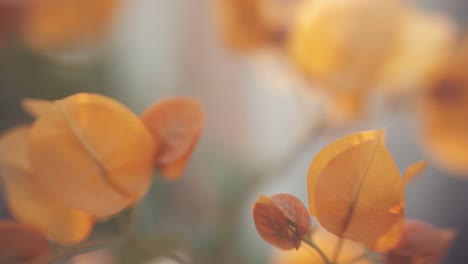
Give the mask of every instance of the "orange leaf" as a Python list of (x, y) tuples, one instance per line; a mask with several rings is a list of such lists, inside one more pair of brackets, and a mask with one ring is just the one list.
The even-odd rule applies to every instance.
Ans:
[(0, 223), (0, 263), (31, 264), (48, 264), (51, 260), (51, 254), (48, 242), (46, 240), (38, 231), (30, 227), (10, 221), (2, 220)]
[(292, 195), (286, 194), (279, 194), (271, 197), (271, 199), (274, 204), (282, 213), (294, 226), (298, 237), (301, 238), (311, 232), (311, 223), (310, 216), (307, 210), (303, 204), (299, 199)]
[(100, 95), (80, 93), (54, 102), (54, 109), (36, 119), (29, 136), (31, 169), (35, 180), (41, 188), (70, 207), (77, 208), (99, 217), (105, 217), (117, 213), (142, 197), (150, 186), (155, 149), (153, 140), (150, 133), (136, 115), (123, 105), (112, 99)]
[(197, 99), (186, 97), (177, 97), (163, 100), (156, 103), (150, 107), (141, 115), (141, 119), (151, 133), (154, 139), (159, 145), (158, 150), (154, 158), (154, 162), (157, 167), (162, 168), (162, 174), (169, 179), (175, 179), (180, 177), (187, 162), (198, 141), (204, 125), (204, 113), (201, 105)]
[(426, 162), (428, 161), (423, 160), (410, 165), (406, 170), (403, 176), (403, 181), (405, 185), (409, 183), (422, 173), (426, 168), (428, 163)]
[(412, 220), (414, 221), (407, 221), (405, 225), (403, 235), (397, 247), (388, 253), (386, 263), (389, 264), (438, 264), (442, 259), (451, 245), (453, 240), (456, 236), (456, 232), (450, 229), (440, 229), (424, 222)]
[[(256, 228), (260, 236), (267, 242), (281, 249), (288, 249), (299, 248), (303, 234), (300, 234), (296, 231), (304, 231), (304, 228), (299, 226), (306, 225), (303, 215), (303, 211), (300, 206), (295, 209), (299, 202), (296, 198), (292, 198), (292, 196), (283, 196), (285, 195), (276, 196), (276, 203), (273, 200), (265, 196), (261, 195), (255, 204), (254, 203), (253, 215)], [(300, 225), (290, 219), (287, 215), (292, 218), (300, 221)], [(294, 230), (295, 234), (290, 228), (298, 228)], [(280, 207), (275, 204), (280, 203)]]
[[(315, 183), (313, 191), (309, 193), (309, 200), (314, 203), (316, 218), (325, 229), (339, 237), (346, 238), (369, 245), (373, 244), (384, 234), (389, 231), (396, 222), (403, 217), (404, 193), (404, 186), (400, 175), (391, 155), (386, 148), (383, 141), (384, 134), (381, 130), (359, 134), (353, 134), (338, 141), (338, 148), (343, 147), (343, 142), (347, 142), (348, 149), (339, 151), (332, 147), (330, 151), (322, 151), (317, 155), (319, 160), (327, 160), (330, 156), (331, 158), (317, 175), (319, 175), (314, 182), (313, 178), (308, 184)], [(398, 207), (401, 210), (393, 210)], [(356, 140), (366, 138), (367, 140)], [(313, 161), (311, 166), (315, 166)], [(319, 161), (319, 165), (324, 164)]]
[(310, 195), (316, 192), (315, 191), (316, 183), (322, 172), (327, 166), (330, 160), (331, 160), (336, 156), (341, 153), (364, 142), (376, 137), (378, 133), (382, 133), (379, 131), (366, 131), (352, 134), (338, 140), (323, 148), (313, 159), (308, 171), (307, 182), (308, 191), (309, 195), (309, 208), (312, 215), (315, 216), (315, 204), (314, 195)]
[(25, 98), (24, 97), (21, 101), (22, 108), (33, 117), (38, 117), (44, 114), (48, 111), (52, 109), (54, 106), (53, 102), (51, 101), (39, 99)]
[[(8, 207), (15, 218), (24, 223), (34, 227), (41, 231), (49, 239), (55, 242), (63, 244), (71, 244), (80, 242), (86, 239), (89, 235), (92, 229), (94, 221), (92, 217), (88, 214), (79, 210), (67, 207), (60, 201), (41, 190), (31, 175), (30, 167), (27, 159), (28, 155), (28, 139), (29, 127), (24, 126), (10, 130), (0, 138), (0, 176), (4, 183)], [(3, 157), (9, 157), (7, 160)]]

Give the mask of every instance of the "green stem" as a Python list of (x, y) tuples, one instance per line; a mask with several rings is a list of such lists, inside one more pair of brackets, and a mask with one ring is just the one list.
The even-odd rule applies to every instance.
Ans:
[(302, 240), (304, 242), (316, 251), (320, 256), (323, 260), (325, 264), (332, 264), (328, 258), (322, 250), (315, 244), (311, 241), (309, 236), (305, 236)]

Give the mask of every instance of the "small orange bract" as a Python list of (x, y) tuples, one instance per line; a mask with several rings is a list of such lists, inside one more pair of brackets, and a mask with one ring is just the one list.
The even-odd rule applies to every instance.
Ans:
[(9, 131), (0, 138), (0, 176), (4, 183), (8, 206), (11, 212), (16, 219), (24, 223), (36, 228), (40, 231), (49, 239), (55, 242), (63, 244), (71, 244), (80, 242), (88, 238), (93, 226), (94, 220), (90, 215), (82, 211), (65, 206), (61, 201), (54, 198), (42, 190), (37, 184), (31, 174), (28, 158), (28, 135), (31, 127), (23, 126)]
[(70, 207), (77, 208), (99, 217), (106, 217), (115, 214), (141, 198), (146, 192), (150, 186), (155, 148), (154, 140), (148, 130), (135, 114), (123, 105), (105, 96), (81, 93), (54, 102), (54, 107), (39, 116), (34, 123), (29, 136), (31, 170), (36, 181), (41, 188)]
[(253, 213), (254, 221), (257, 231), (262, 238), (267, 242), (281, 249), (286, 250), (300, 247), (303, 236), (307, 235), (310, 231), (310, 218), (305, 207), (302, 204), (296, 197), (284, 194), (280, 194), (271, 198), (261, 195), (254, 205)]
[(31, 264), (46, 264), (51, 262), (51, 251), (47, 241), (39, 231), (30, 227), (10, 221), (2, 220), (0, 223), (0, 263)]
[(141, 119), (151, 133), (155, 142), (160, 146), (154, 157), (154, 163), (157, 168), (160, 168), (162, 175), (168, 179), (176, 179), (180, 177), (198, 141), (204, 126), (204, 113), (201, 105), (197, 99), (186, 97), (176, 97), (163, 100), (156, 103), (150, 107), (141, 115)]

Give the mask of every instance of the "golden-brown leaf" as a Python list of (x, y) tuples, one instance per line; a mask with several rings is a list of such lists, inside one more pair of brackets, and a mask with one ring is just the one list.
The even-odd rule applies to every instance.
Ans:
[(427, 161), (423, 160), (412, 164), (409, 166), (408, 167), (404, 173), (403, 177), (403, 181), (405, 185), (409, 183), (422, 173), (426, 168), (428, 164)]
[[(267, 242), (281, 249), (286, 250), (288, 249), (299, 248), (301, 241), (301, 237), (299, 237), (290, 230), (290, 224), (291, 220), (287, 218), (277, 205), (268, 197), (261, 195), (254, 205), (253, 213), (254, 221), (257, 231), (262, 238)], [(285, 202), (281, 200), (282, 207), (285, 208)]]
[[(286, 251), (282, 250), (276, 250), (272, 255), (270, 263), (275, 264), (325, 264), (322, 258), (314, 249), (310, 248), (307, 244), (303, 243), (298, 250), (290, 250)], [(344, 240), (342, 243), (340, 253), (337, 259), (337, 263), (369, 264), (370, 262), (363, 258), (358, 260), (365, 252), (364, 246), (349, 240)], [(340, 239), (322, 229), (317, 229), (312, 236), (313, 242), (318, 245), (330, 261), (333, 259), (336, 248)]]
[(149, 132), (137, 116), (124, 106), (116, 101), (100, 95), (80, 93), (54, 102), (54, 110), (50, 111), (36, 119), (29, 136), (30, 146), (30, 159), (33, 175), (40, 187), (70, 207), (77, 208), (99, 217), (104, 217), (113, 215), (139, 199), (145, 194), (150, 185), (155, 149), (154, 142)]
[[(400, 175), (391, 155), (386, 148), (383, 141), (384, 135), (382, 131), (376, 131), (373, 137), (341, 152), (328, 161), (316, 181), (314, 191), (308, 195), (314, 204), (316, 218), (325, 229), (339, 237), (346, 238), (372, 246), (380, 237), (391, 229), (404, 215), (404, 186)], [(354, 135), (345, 138), (353, 142), (356, 136)], [(337, 151), (333, 148), (332, 152)]]
[(27, 158), (28, 156), (28, 139), (29, 127), (24, 126), (10, 130), (0, 138), (0, 178), (3, 179), (8, 207), (15, 218), (28, 225), (36, 228), (40, 231), (49, 239), (55, 242), (63, 244), (71, 244), (80, 242), (86, 239), (89, 235), (92, 229), (94, 221), (90, 215), (82, 211), (65, 206), (62, 202), (54, 198), (39, 188), (31, 174)]
[(166, 99), (158, 102), (151, 106), (141, 115), (141, 119), (151, 133), (155, 142), (160, 145), (154, 159), (155, 166), (161, 168), (162, 175), (169, 179), (176, 179), (180, 177), (195, 147), (201, 134), (204, 124), (204, 113), (201, 105), (197, 99), (186, 97), (175, 97)]
[(307, 185), (309, 196), (309, 209), (312, 215), (315, 216), (315, 202), (314, 198), (311, 194), (315, 193), (315, 188), (317, 180), (330, 161), (336, 156), (341, 153), (362, 143), (374, 138), (382, 132), (379, 131), (368, 131), (355, 133), (339, 139), (327, 146), (320, 150), (317, 155), (313, 159), (308, 171), (307, 180)]
[(30, 227), (6, 220), (0, 220), (0, 263), (11, 264), (48, 264), (51, 260), (51, 252), (47, 240), (36, 230)]
[(22, 27), (23, 41), (30, 47), (36, 50), (47, 51), (86, 46), (93, 43), (107, 32), (121, 3), (121, 0), (82, 0), (78, 1), (74, 0), (28, 0), (26, 12)]
[(421, 221), (410, 220), (405, 223), (404, 232), (398, 246), (387, 254), (386, 259), (386, 264), (438, 264), (442, 259), (451, 245), (456, 235), (456, 232), (450, 229), (440, 229)]
[(38, 117), (44, 114), (48, 111), (52, 109), (54, 106), (53, 102), (51, 101), (39, 99), (25, 98), (24, 97), (21, 101), (22, 108), (29, 114), (34, 117)]

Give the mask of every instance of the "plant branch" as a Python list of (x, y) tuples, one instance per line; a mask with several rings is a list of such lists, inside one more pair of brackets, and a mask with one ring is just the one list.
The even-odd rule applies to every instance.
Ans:
[(312, 242), (309, 236), (306, 236), (301, 240), (315, 250), (320, 256), (323, 260), (325, 264), (332, 264), (328, 258), (325, 254), (316, 244)]
[(342, 239), (344, 238), (340, 238), (335, 248), (332, 261), (335, 264), (336, 264), (342, 248), (344, 240)]

